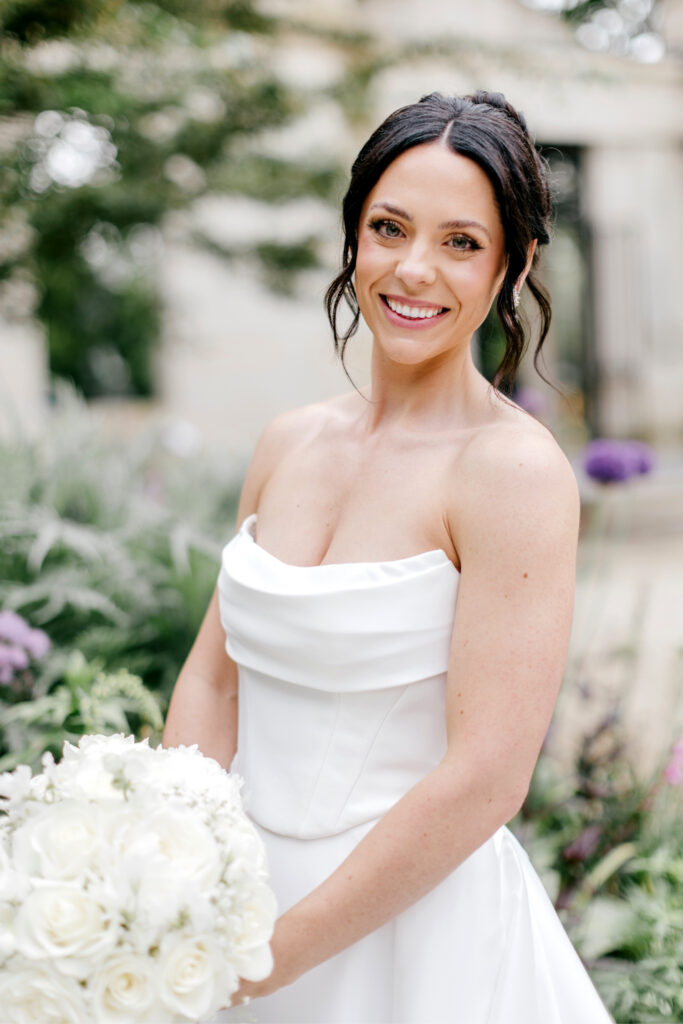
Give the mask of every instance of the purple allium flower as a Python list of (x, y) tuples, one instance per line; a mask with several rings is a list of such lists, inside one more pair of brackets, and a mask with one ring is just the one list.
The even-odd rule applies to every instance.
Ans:
[(665, 781), (671, 785), (678, 785), (683, 783), (683, 736), (673, 746), (671, 757), (663, 773)]
[(591, 478), (603, 483), (624, 481), (632, 475), (632, 461), (621, 441), (607, 439), (597, 439), (588, 443), (584, 451), (583, 460), (584, 469)]
[(45, 656), (51, 646), (49, 638), (43, 630), (31, 628), (21, 616), (10, 610), (0, 611), (0, 684), (7, 685), (11, 683), (15, 672), (27, 669), (30, 660), (38, 660)]
[(644, 474), (651, 472), (655, 464), (655, 454), (653, 449), (646, 443), (636, 440), (623, 442), (628, 446), (628, 450), (633, 463), (635, 473)]
[(18, 645), (0, 642), (0, 664), (7, 666), (13, 670), (22, 670), (28, 667), (29, 659), (27, 652), (24, 648)]
[(25, 641), (31, 630), (25, 620), (15, 612), (10, 610), (0, 611), (0, 638), (14, 644), (25, 645)]
[(590, 477), (602, 483), (622, 482), (637, 474), (644, 474), (650, 472), (654, 464), (654, 454), (650, 446), (638, 441), (603, 438), (591, 441), (585, 447), (583, 457), (583, 465), (586, 472)]
[(47, 634), (42, 629), (32, 628), (29, 631), (23, 645), (32, 659), (39, 660), (43, 658), (51, 648), (51, 642)]

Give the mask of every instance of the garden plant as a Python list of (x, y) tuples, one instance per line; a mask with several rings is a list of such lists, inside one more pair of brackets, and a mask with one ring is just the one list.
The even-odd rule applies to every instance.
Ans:
[[(156, 431), (126, 448), (99, 435), (83, 402), (64, 391), (49, 436), (0, 444), (0, 711), (0, 769), (8, 770), (23, 762), (38, 768), (45, 750), (58, 757), (65, 739), (75, 742), (85, 733), (131, 732), (157, 742), (169, 695), (215, 585), (221, 548), (234, 530), (241, 466), (230, 476), (207, 456), (189, 458), (171, 451), (171, 435)], [(611, 708), (581, 742), (571, 772), (556, 763), (550, 750), (541, 756), (527, 801), (513, 827), (518, 831), (618, 1024), (683, 1022), (683, 742), (662, 751), (662, 765), (651, 778), (642, 779), (634, 771), (617, 709)], [(591, 666), (582, 662), (582, 674), (590, 676)]]

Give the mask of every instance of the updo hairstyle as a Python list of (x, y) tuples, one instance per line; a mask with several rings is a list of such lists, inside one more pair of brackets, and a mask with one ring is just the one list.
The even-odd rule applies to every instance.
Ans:
[[(540, 246), (548, 244), (551, 207), (546, 164), (534, 146), (523, 115), (507, 102), (502, 94), (479, 91), (466, 97), (445, 97), (436, 91), (393, 112), (372, 134), (359, 153), (352, 167), (350, 184), (342, 203), (344, 238), (342, 268), (326, 292), (325, 303), (334, 338), (335, 350), (343, 362), (346, 345), (358, 328), (360, 313), (353, 282), (358, 246), (358, 230), (362, 204), (387, 167), (408, 148), (443, 139), (453, 152), (473, 160), (486, 174), (493, 187), (503, 228), (508, 265), (495, 307), (506, 337), (505, 352), (492, 381), (494, 388), (511, 385), (528, 343), (527, 327), (514, 303), (514, 285), (526, 265), (528, 247), (534, 238), (538, 242), (526, 283), (539, 309), (540, 332), (534, 355), (534, 365), (539, 375), (538, 358), (551, 321), (550, 299), (534, 274)], [(342, 334), (338, 327), (339, 306), (343, 298), (352, 312), (352, 322)]]

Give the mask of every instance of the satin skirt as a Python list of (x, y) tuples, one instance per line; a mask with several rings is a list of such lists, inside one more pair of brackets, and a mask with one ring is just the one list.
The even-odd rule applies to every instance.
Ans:
[[(522, 846), (504, 826), (433, 890), (394, 919), (276, 993), (217, 1016), (216, 1022), (257, 1021), (261, 1024), (607, 1024), (611, 1021)], [(279, 835), (257, 826), (267, 848), (273, 885), (281, 914), (327, 878), (375, 823), (371, 822), (328, 837), (304, 840)]]

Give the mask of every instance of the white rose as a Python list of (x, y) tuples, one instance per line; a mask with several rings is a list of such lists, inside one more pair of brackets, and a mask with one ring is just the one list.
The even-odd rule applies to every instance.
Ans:
[(0, 977), (0, 1001), (3, 1024), (85, 1024), (89, 1019), (83, 999), (82, 990), (73, 979), (65, 977), (44, 964), (17, 966), (10, 970), (5, 970)]
[(113, 897), (128, 926), (126, 941), (131, 948), (143, 953), (158, 944), (166, 933), (181, 926), (191, 927), (196, 934), (213, 929), (216, 919), (216, 911), (210, 899), (211, 890), (207, 890), (195, 881), (180, 877), (167, 862), (154, 855), (146, 865), (139, 862), (134, 865), (127, 861), (107, 880), (106, 885), (115, 887), (115, 893), (105, 890), (104, 884), (98, 885), (96, 890), (101, 903), (106, 906), (111, 904)]
[(245, 876), (249, 878), (258, 877), (267, 878), (268, 873), (265, 846), (249, 821), (242, 822), (235, 822), (232, 827), (219, 837), (229, 854), (229, 863), (226, 873), (226, 877), (229, 882)]
[(0, 901), (21, 901), (30, 890), (30, 882), (25, 873), (13, 864), (7, 849), (3, 842), (0, 846)]
[(22, 954), (32, 959), (78, 957), (90, 956), (105, 951), (113, 945), (116, 931), (111, 916), (93, 896), (77, 887), (66, 885), (47, 884), (37, 888), (27, 896), (17, 914), (15, 926), (17, 947)]
[(80, 760), (62, 761), (51, 770), (47, 766), (45, 770), (59, 797), (92, 800), (111, 800), (124, 801), (123, 790), (114, 787), (112, 774), (105, 770), (99, 757)]
[(185, 921), (195, 932), (200, 933), (213, 928), (215, 920), (215, 910), (209, 898), (209, 894), (194, 880), (180, 880), (175, 873), (150, 871), (141, 877), (137, 888), (136, 927), (146, 926), (153, 931), (156, 940), (172, 927), (177, 926), (179, 921)]
[(161, 945), (160, 994), (163, 1004), (170, 1010), (195, 1020), (216, 1012), (221, 1007), (220, 999), (223, 993), (223, 978), (229, 969), (223, 962), (219, 948), (209, 936), (187, 936), (177, 932), (166, 937)]
[(46, 879), (75, 879), (96, 860), (102, 841), (102, 812), (98, 806), (72, 800), (67, 800), (44, 807), (39, 813), (35, 814), (16, 831), (13, 838), (13, 855), (15, 864), (20, 864), (29, 875), (39, 875)]
[(0, 965), (16, 950), (16, 940), (13, 927), (14, 917), (14, 911), (9, 903), (0, 902)]
[(149, 749), (147, 740), (136, 742), (134, 736), (121, 733), (108, 735), (95, 734), (85, 735), (79, 738), (78, 747), (66, 742), (64, 746), (64, 760), (79, 759), (86, 757), (103, 757), (109, 754), (127, 754), (135, 747)]
[[(65, 742), (61, 761), (57, 765), (49, 756), (43, 759), (44, 772), (61, 796), (83, 798), (91, 800), (106, 799), (124, 800), (124, 790), (120, 783), (122, 777), (128, 778), (124, 767), (128, 764), (148, 762), (155, 755), (146, 742), (136, 743), (134, 737), (118, 734), (110, 736), (93, 735), (81, 737), (78, 748)], [(137, 769), (131, 772), (137, 778), (141, 774)]]
[(251, 886), (247, 897), (235, 901), (233, 912), (230, 919), (233, 923), (229, 938), (229, 947), (227, 954), (230, 963), (235, 969), (239, 976), (251, 981), (264, 980), (273, 970), (273, 958), (269, 943), (272, 936), (277, 910), (276, 900), (273, 892), (266, 883), (256, 883)]
[[(208, 888), (214, 886), (220, 877), (222, 865), (220, 850), (210, 830), (201, 820), (196, 812), (179, 804), (165, 806), (130, 827), (126, 837), (127, 843), (126, 857), (131, 859), (135, 858), (137, 848), (149, 851), (151, 841), (155, 844), (154, 856), (165, 862), (165, 872), (172, 871), (178, 879), (193, 880)], [(158, 870), (164, 870), (160, 862)]]
[(26, 765), (19, 765), (13, 772), (0, 773), (0, 798), (2, 801), (15, 802), (19, 802), (26, 799), (31, 794), (32, 773), (30, 768)]
[(201, 754), (196, 745), (189, 747), (180, 747), (163, 750), (159, 748), (156, 752), (158, 756), (151, 767), (151, 780), (163, 791), (170, 794), (176, 792), (186, 794), (203, 802), (209, 799), (219, 801), (226, 809), (239, 801), (239, 789), (241, 780), (227, 772), (217, 761)]
[(142, 952), (158, 942), (184, 909), (188, 898), (194, 898), (196, 885), (180, 878), (172, 863), (160, 853), (158, 836), (148, 829), (149, 808), (138, 806), (135, 797), (109, 816), (105, 829), (105, 841), (100, 852), (99, 865), (100, 878), (89, 887), (102, 906), (108, 907), (125, 918), (130, 927), (128, 939), (134, 949)]
[(127, 952), (123, 952), (109, 957), (102, 965), (93, 982), (93, 1006), (98, 1024), (116, 1024), (133, 1021), (145, 1015), (150, 1020), (150, 1010), (162, 1011), (157, 998), (157, 966), (149, 957)]

